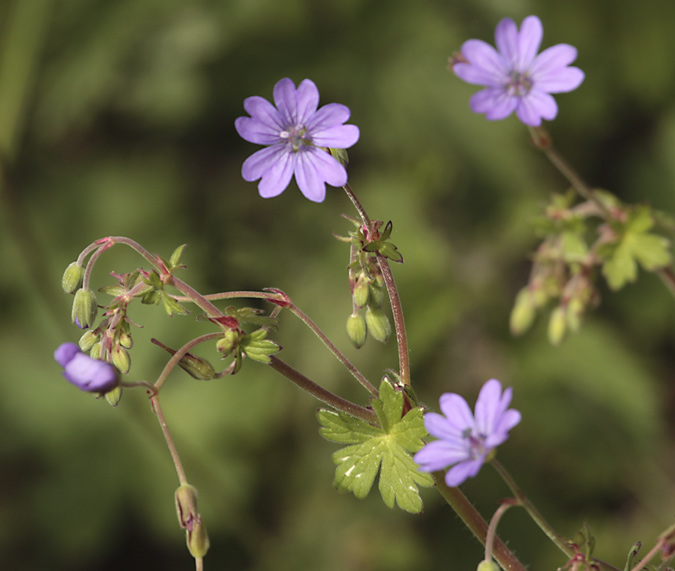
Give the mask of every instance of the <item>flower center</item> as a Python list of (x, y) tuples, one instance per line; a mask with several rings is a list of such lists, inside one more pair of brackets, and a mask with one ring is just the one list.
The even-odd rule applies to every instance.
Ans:
[(527, 73), (522, 73), (514, 71), (510, 73), (510, 80), (506, 85), (506, 89), (509, 96), (521, 96), (527, 94), (533, 86), (533, 82)]
[(462, 437), (468, 440), (469, 447), (469, 451), (472, 459), (476, 459), (482, 456), (486, 451), (484, 445), (486, 437), (482, 435), (474, 435), (470, 427), (463, 431)]
[(306, 128), (302, 125), (289, 126), (288, 128), (280, 133), (281, 138), (287, 141), (287, 144), (292, 147), (293, 152), (298, 152), (302, 146), (311, 146), (312, 142), (311, 137)]

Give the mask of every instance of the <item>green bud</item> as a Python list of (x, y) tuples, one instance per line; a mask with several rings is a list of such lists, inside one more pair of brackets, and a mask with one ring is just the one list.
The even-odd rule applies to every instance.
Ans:
[(84, 275), (84, 268), (76, 262), (72, 262), (66, 269), (62, 278), (62, 287), (65, 293), (73, 293), (81, 287)]
[(130, 334), (128, 333), (122, 333), (119, 337), (119, 345), (127, 349), (131, 349), (133, 345), (133, 340)]
[(91, 347), (89, 353), (90, 357), (94, 358), (95, 359), (100, 359), (102, 354), (102, 344), (100, 341), (95, 343)]
[(91, 327), (95, 321), (98, 309), (94, 292), (88, 289), (80, 288), (75, 294), (72, 310), (71, 318), (73, 322), (77, 324), (80, 328), (85, 329)]
[(477, 568), (477, 571), (499, 571), (499, 568), (497, 564), (490, 560), (485, 560), (480, 562)]
[(97, 343), (99, 339), (99, 335), (92, 330), (88, 330), (80, 338), (78, 343), (80, 348), (83, 352), (87, 352), (91, 350), (93, 346)]
[(386, 288), (382, 278), (378, 277), (377, 281), (371, 281), (369, 287), (370, 303), (369, 305), (376, 307), (381, 307), (386, 295)]
[(176, 511), (181, 528), (186, 529), (186, 540), (188, 549), (194, 558), (201, 558), (205, 556), (208, 550), (210, 544), (207, 532), (204, 524), (197, 508), (197, 504), (198, 494), (196, 488), (188, 484), (179, 487), (175, 493)]
[(361, 273), (357, 280), (352, 296), (353, 300), (357, 307), (361, 307), (365, 306), (368, 301), (369, 295), (369, 283), (371, 280), (363, 273)]
[(366, 323), (363, 317), (359, 313), (350, 315), (347, 321), (347, 333), (350, 340), (356, 348), (360, 348), (366, 342), (367, 332)]
[(203, 558), (206, 554), (210, 546), (210, 543), (206, 528), (201, 516), (199, 516), (193, 527), (193, 531), (186, 531), (186, 540), (189, 551), (194, 558)]
[(206, 360), (190, 353), (186, 353), (179, 362), (179, 366), (195, 379), (200, 380), (212, 380), (216, 375), (214, 367)]
[(368, 306), (365, 317), (368, 331), (377, 341), (386, 342), (392, 332), (391, 325), (387, 316), (381, 309)]
[(528, 288), (523, 288), (518, 294), (510, 316), (510, 330), (513, 335), (519, 335), (527, 331), (531, 326), (534, 320), (536, 313)]
[(240, 332), (234, 329), (228, 329), (224, 334), (223, 338), (222, 338), (216, 343), (216, 347), (219, 352), (223, 353), (223, 357), (227, 357), (236, 347), (241, 337)]
[(106, 401), (113, 407), (117, 407), (122, 397), (122, 386), (118, 386), (108, 392), (104, 394)]
[(584, 302), (578, 298), (572, 298), (568, 303), (566, 313), (567, 324), (570, 330), (574, 332), (578, 331), (581, 325), (581, 320), (584, 309)]
[(111, 359), (113, 364), (118, 368), (121, 373), (126, 374), (129, 372), (131, 363), (130, 357), (128, 351), (122, 347), (118, 345), (112, 351)]
[(552, 312), (549, 319), (548, 330), (548, 337), (551, 344), (555, 346), (559, 345), (562, 341), (566, 332), (566, 315), (565, 308), (561, 306), (557, 306)]

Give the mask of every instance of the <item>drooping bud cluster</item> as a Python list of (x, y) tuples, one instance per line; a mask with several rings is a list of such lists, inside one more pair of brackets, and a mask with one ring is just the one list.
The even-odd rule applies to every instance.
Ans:
[(349, 269), (349, 280), (352, 297), (353, 309), (347, 321), (347, 334), (354, 346), (359, 348), (365, 343), (368, 332), (375, 339), (381, 342), (386, 342), (392, 331), (391, 323), (382, 306), (387, 296), (386, 286), (377, 259), (378, 255), (400, 263), (404, 260), (396, 247), (388, 241), (392, 228), (391, 221), (382, 228), (382, 221), (374, 221), (369, 229), (362, 225), (357, 220), (349, 219), (356, 225), (356, 230), (347, 237), (337, 237), (343, 241), (349, 242), (351, 250)]
[(611, 290), (617, 290), (636, 280), (639, 266), (652, 273), (671, 265), (670, 241), (652, 230), (660, 221), (665, 229), (668, 225), (648, 205), (630, 205), (622, 203), (617, 197), (604, 190), (594, 190), (586, 201), (575, 204), (574, 194), (555, 195), (538, 227), (545, 238), (535, 253), (529, 284), (518, 293), (511, 317), (511, 331), (516, 334), (526, 331), (531, 325), (537, 311), (553, 301), (557, 301), (557, 305), (551, 312), (548, 329), (549, 340), (554, 344), (560, 343), (568, 331), (577, 331), (584, 313), (600, 301), (594, 280), (601, 273)]

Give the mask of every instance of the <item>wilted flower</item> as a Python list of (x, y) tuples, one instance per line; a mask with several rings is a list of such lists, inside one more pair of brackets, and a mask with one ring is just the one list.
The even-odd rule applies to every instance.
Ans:
[(74, 343), (64, 343), (58, 347), (54, 354), (55, 359), (64, 369), (63, 375), (68, 381), (84, 391), (88, 392), (105, 393), (115, 388), (119, 382), (119, 372), (115, 366), (105, 361), (92, 358), (81, 351), (78, 345)]
[(577, 88), (584, 80), (584, 73), (578, 68), (568, 66), (576, 59), (577, 51), (572, 45), (559, 44), (546, 49), (537, 56), (543, 35), (543, 29), (540, 19), (535, 16), (528, 16), (523, 22), (519, 31), (514, 21), (509, 18), (503, 19), (496, 28), (495, 37), (497, 50), (482, 40), (468, 40), (462, 45), (461, 56), (453, 66), (454, 73), (466, 82), (487, 87), (471, 97), (470, 106), (475, 113), (485, 113), (488, 120), (502, 120), (514, 111), (522, 122), (531, 126), (539, 126), (542, 119), (551, 120), (557, 116), (558, 107), (551, 93), (568, 92)]
[(347, 184), (347, 173), (343, 165), (328, 152), (327, 148), (342, 149), (350, 147), (356, 143), (359, 137), (359, 128), (353, 125), (344, 125), (351, 113), (345, 105), (330, 103), (318, 109), (319, 93), (315, 84), (309, 78), (302, 81), (297, 88), (290, 79), (284, 78), (276, 84), (273, 91), (275, 107), (264, 98), (257, 96), (247, 98), (244, 102), (244, 108), (252, 116), (236, 118), (235, 126), (240, 136), (250, 142), (267, 146), (248, 157), (242, 167), (242, 176), (247, 181), (261, 180), (258, 186), (260, 195), (265, 198), (277, 196), (285, 190), (294, 174), (299, 188), (305, 197), (314, 202), (323, 202), (326, 192), (325, 183), (338, 187)]
[(499, 381), (493, 379), (486, 382), (482, 388), (477, 399), (474, 416), (464, 398), (454, 393), (444, 393), (440, 399), (440, 407), (443, 415), (431, 412), (427, 413), (424, 418), (425, 428), (433, 436), (439, 439), (426, 444), (414, 457), (415, 462), (419, 464), (421, 471), (432, 472), (452, 466), (445, 476), (446, 485), (453, 487), (462, 484), (467, 478), (475, 476), (497, 446), (503, 443), (508, 437), (508, 431), (520, 422), (521, 414), (516, 410), (507, 408), (512, 400), (512, 389), (508, 388), (503, 392)]

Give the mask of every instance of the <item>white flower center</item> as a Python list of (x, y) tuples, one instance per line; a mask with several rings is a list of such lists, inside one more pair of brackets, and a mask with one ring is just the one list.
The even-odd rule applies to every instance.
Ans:
[(486, 451), (484, 445), (485, 440), (487, 436), (481, 435), (474, 435), (471, 428), (466, 428), (463, 432), (462, 436), (468, 441), (469, 446), (469, 450), (471, 459), (476, 459), (482, 456)]
[(288, 145), (292, 147), (293, 152), (298, 152), (302, 146), (311, 146), (312, 142), (311, 137), (306, 128), (302, 125), (289, 126), (288, 128), (280, 133), (280, 137), (286, 140)]
[(533, 82), (527, 73), (523, 73), (512, 71), (510, 74), (510, 81), (505, 85), (508, 95), (513, 96), (522, 96), (527, 94), (533, 86)]

